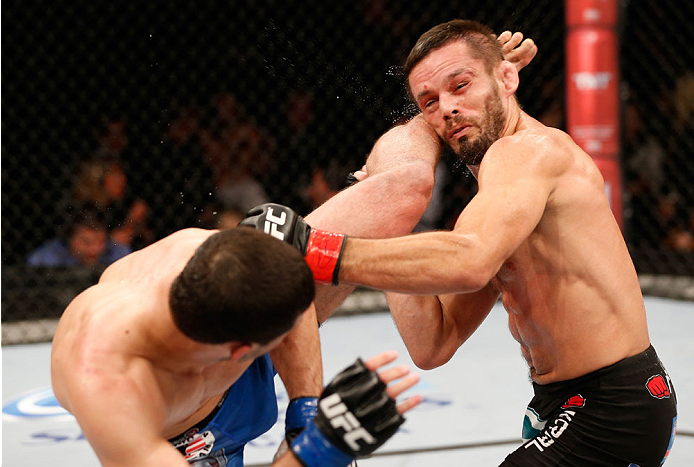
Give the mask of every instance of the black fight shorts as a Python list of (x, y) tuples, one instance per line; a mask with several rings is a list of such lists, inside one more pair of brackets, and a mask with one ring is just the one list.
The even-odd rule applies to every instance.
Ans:
[(677, 416), (675, 391), (668, 375), (652, 346), (646, 351), (576, 379), (543, 385), (534, 384), (534, 396), (527, 409), (523, 425), (524, 444), (508, 456), (501, 466), (507, 467), (514, 466), (585, 466), (654, 467), (662, 465), (671, 449), (675, 433)]

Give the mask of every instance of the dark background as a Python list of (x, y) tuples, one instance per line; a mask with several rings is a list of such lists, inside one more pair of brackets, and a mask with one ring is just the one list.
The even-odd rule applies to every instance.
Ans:
[[(201, 128), (215, 129), (215, 98), (232, 93), (263, 137), (263, 161), (252, 168), (252, 174), (274, 202), (288, 203), (305, 213), (310, 207), (302, 193), (313, 168), (335, 161), (351, 170), (359, 169), (376, 138), (412, 110), (405, 97), (400, 67), (418, 36), (433, 25), (458, 17), (481, 20), (496, 31), (519, 30), (535, 40), (541, 50), (533, 63), (522, 72), (518, 99), (528, 113), (553, 126), (564, 127), (564, 2), (553, 0), (487, 1), (356, 1), (352, 2), (302, 1), (107, 2), (99, 0), (86, 2), (2, 1), (2, 233), (3, 321), (60, 314), (61, 305), (47, 305), (60, 272), (35, 271), (23, 266), (27, 253), (58, 234), (65, 223), (65, 201), (82, 162), (96, 156), (108, 122), (121, 121), (128, 141), (118, 156), (127, 175), (129, 192), (149, 203), (152, 237), (134, 245), (139, 247), (185, 226), (206, 226), (216, 205), (215, 183), (197, 135), (184, 145), (173, 143), (167, 133), (172, 123), (194, 108)], [(622, 3), (621, 65), (625, 126), (622, 158), (624, 171), (625, 235), (640, 273), (694, 275), (692, 250), (669, 239), (671, 229), (694, 233), (694, 140), (692, 129), (694, 99), (692, 69), (694, 35), (692, 2), (643, 0)], [(446, 157), (447, 176), (441, 187), (444, 202), (432, 227), (446, 228), (474, 193), (474, 182)], [(288, 97), (296, 92), (312, 96), (312, 122), (299, 136), (288, 124), (285, 110)], [(72, 281), (76, 293), (96, 276), (81, 273), (86, 282)], [(661, 216), (663, 198), (674, 205), (672, 215)]]

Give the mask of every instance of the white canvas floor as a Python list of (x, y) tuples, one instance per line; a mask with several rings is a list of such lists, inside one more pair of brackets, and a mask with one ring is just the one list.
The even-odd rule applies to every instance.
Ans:
[[(425, 397), (424, 403), (408, 415), (406, 424), (373, 458), (360, 461), (361, 467), (427, 466), (496, 466), (519, 444), (522, 418), (531, 393), (526, 370), (517, 345), (508, 332), (505, 311), (498, 305), (483, 325), (448, 364), (438, 369), (420, 373), (422, 379), (416, 390)], [(67, 465), (78, 467), (99, 465), (73, 418), (58, 406), (50, 390), (49, 358), (50, 344), (2, 347), (2, 376), (2, 466)], [(646, 298), (651, 340), (672, 377), (678, 396), (678, 433), (666, 467), (689, 467), (694, 465), (694, 349), (694, 302)], [(411, 363), (388, 313), (332, 318), (321, 329), (325, 375), (326, 381), (358, 356), (367, 357), (387, 349), (396, 349), (400, 354), (399, 363)], [(278, 389), (281, 419), (274, 428), (246, 448), (246, 465), (268, 464), (283, 434), (283, 414), (287, 401), (280, 382)]]

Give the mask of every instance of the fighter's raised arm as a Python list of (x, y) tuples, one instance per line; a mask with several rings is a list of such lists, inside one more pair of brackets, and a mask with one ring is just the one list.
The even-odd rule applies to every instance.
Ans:
[[(434, 173), (441, 154), (441, 139), (420, 114), (405, 123), (391, 128), (376, 141), (363, 168), (355, 174), (358, 183), (336, 195), (307, 216), (306, 221), (314, 227), (366, 238), (384, 238), (401, 236), (410, 233), (425, 211), (430, 201), (434, 184)], [(498, 37), (504, 54), (519, 70), (531, 62), (537, 52), (537, 47), (531, 39), (524, 39), (521, 33), (510, 34), (507, 30)], [(319, 322), (323, 322), (352, 291), (352, 286), (343, 285), (337, 288), (318, 287), (316, 295), (316, 309)]]

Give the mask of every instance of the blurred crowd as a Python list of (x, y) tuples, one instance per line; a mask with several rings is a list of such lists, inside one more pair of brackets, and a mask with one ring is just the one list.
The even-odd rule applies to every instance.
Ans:
[[(39, 238), (26, 260), (32, 266), (102, 266), (184, 227), (227, 228), (235, 226), (250, 207), (270, 201), (289, 205), (304, 215), (344, 188), (347, 173), (359, 169), (367, 154), (352, 154), (355, 140), (368, 140), (393, 123), (380, 107), (377, 84), (374, 92), (357, 81), (345, 78), (323, 57), (335, 55), (335, 64), (345, 57), (351, 65), (368, 73), (378, 59), (370, 55), (372, 49), (389, 51), (387, 63), (403, 63), (413, 39), (412, 33), (435, 21), (431, 8), (397, 10), (389, 0), (370, 0), (347, 10), (357, 18), (349, 18), (368, 38), (347, 36), (353, 43), (322, 43), (310, 52), (301, 52), (319, 65), (303, 63), (295, 51), (282, 49), (282, 31), (265, 26), (266, 34), (255, 39), (266, 41), (265, 58), (274, 53), (296, 61), (285, 71), (296, 74), (287, 92), (282, 88), (261, 105), (243, 91), (234, 88), (172, 98), (156, 129), (143, 129), (142, 120), (133, 121), (133, 112), (107, 114), (95, 127), (92, 139), (73, 166), (60, 199), (53, 200), (59, 220), (52, 239)], [(674, 85), (667, 84), (650, 95), (632, 86), (625, 100), (622, 158), (625, 233), (630, 244), (647, 245), (677, 252), (694, 253), (694, 188), (686, 174), (691, 172), (694, 127), (694, 71), (674, 75)], [(432, 203), (416, 230), (449, 228), (476, 191), (475, 181), (455, 164), (453, 155), (446, 155), (438, 168)], [(549, 126), (565, 129), (563, 77), (542, 62), (522, 76), (533, 88), (519, 90), (520, 101), (532, 115)], [(326, 94), (337, 94), (349, 85), (369, 111), (347, 109), (346, 99), (326, 103)], [(278, 78), (275, 74), (250, 70), (249, 77), (272, 81)], [(537, 60), (548, 61), (550, 52), (564, 57), (561, 43), (555, 40), (555, 47)], [(235, 51), (233, 64), (252, 57), (252, 52)], [(343, 111), (353, 111), (339, 131), (350, 134), (335, 134), (336, 122), (343, 123)], [(383, 119), (383, 127), (373, 128), (372, 119)], [(318, 23), (326, 37), (331, 25)], [(318, 3), (327, 16), (332, 8)], [(540, 49), (550, 46), (540, 37)], [(225, 71), (221, 57), (215, 64)]]
[[(298, 90), (288, 94), (281, 107), (281, 125), (266, 128), (250, 114), (231, 91), (219, 92), (204, 107), (194, 103), (173, 107), (171, 121), (166, 124), (159, 149), (161, 166), (152, 168), (153, 173), (145, 175), (138, 192), (130, 182), (127, 152), (129, 147), (128, 123), (123, 119), (107, 119), (96, 134), (94, 151), (78, 165), (64, 198), (57, 202), (66, 219), (59, 227), (56, 237), (39, 246), (28, 255), (27, 262), (33, 266), (103, 266), (176, 230), (183, 227), (228, 228), (236, 226), (246, 211), (255, 205), (271, 201), (289, 204), (305, 215), (344, 188), (348, 173), (360, 168), (325, 155), (307, 154), (307, 148), (315, 146), (315, 97), (309, 90)], [(637, 96), (631, 96), (626, 105), (623, 154), (625, 213), (632, 237), (659, 231), (660, 247), (679, 252), (694, 252), (694, 191), (689, 183), (675, 183), (681, 175), (678, 165), (689, 157), (687, 144), (680, 144), (694, 129), (694, 72), (678, 78), (676, 89), (659, 95), (660, 112), (675, 116), (667, 132), (652, 132), (647, 128), (649, 119)], [(475, 193), (475, 184), (450, 166), (445, 157), (437, 171), (437, 182), (431, 205), (415, 231), (450, 228), (458, 213)], [(561, 128), (564, 124), (560, 85), (552, 82), (543, 88), (544, 98), (550, 105), (537, 117), (545, 124)], [(163, 216), (171, 217), (172, 211), (178, 214), (162, 228), (153, 220)], [(156, 183), (156, 190), (148, 189), (147, 181), (166, 177), (166, 183)], [(182, 167), (176, 161), (187, 161)]]
[[(310, 91), (295, 91), (288, 95), (282, 107), (283, 125), (270, 130), (257, 122), (231, 92), (222, 92), (213, 96), (205, 107), (194, 103), (183, 106), (173, 105), (172, 120), (165, 127), (158, 158), (162, 165), (151, 169), (165, 173), (131, 174), (127, 154), (129, 147), (128, 122), (123, 119), (106, 119), (95, 137), (95, 148), (76, 168), (63, 199), (57, 201), (59, 217), (63, 217), (55, 237), (40, 245), (27, 256), (27, 263), (32, 266), (104, 266), (135, 250), (142, 248), (179, 228), (192, 227), (221, 229), (235, 227), (249, 208), (272, 200), (289, 203), (304, 214), (323, 203), (345, 186), (348, 173), (359, 168), (344, 166), (338, 162), (305, 156), (306, 140), (313, 137), (310, 127), (316, 118), (313, 107), (314, 97)], [(164, 224), (155, 221), (161, 216), (169, 218)], [(175, 161), (187, 161), (184, 167)], [(139, 176), (139, 184), (130, 182)]]
[[(694, 71), (690, 71), (676, 78), (674, 89), (661, 89), (648, 99), (632, 90), (628, 96), (624, 110), (624, 133), (622, 153), (622, 163), (625, 180), (623, 194), (625, 203), (625, 216), (631, 224), (630, 233), (636, 241), (657, 234), (655, 246), (674, 251), (686, 253), (694, 253), (694, 190), (687, 167), (691, 162), (694, 149), (692, 138), (694, 134)], [(665, 125), (662, 117), (667, 116)]]

